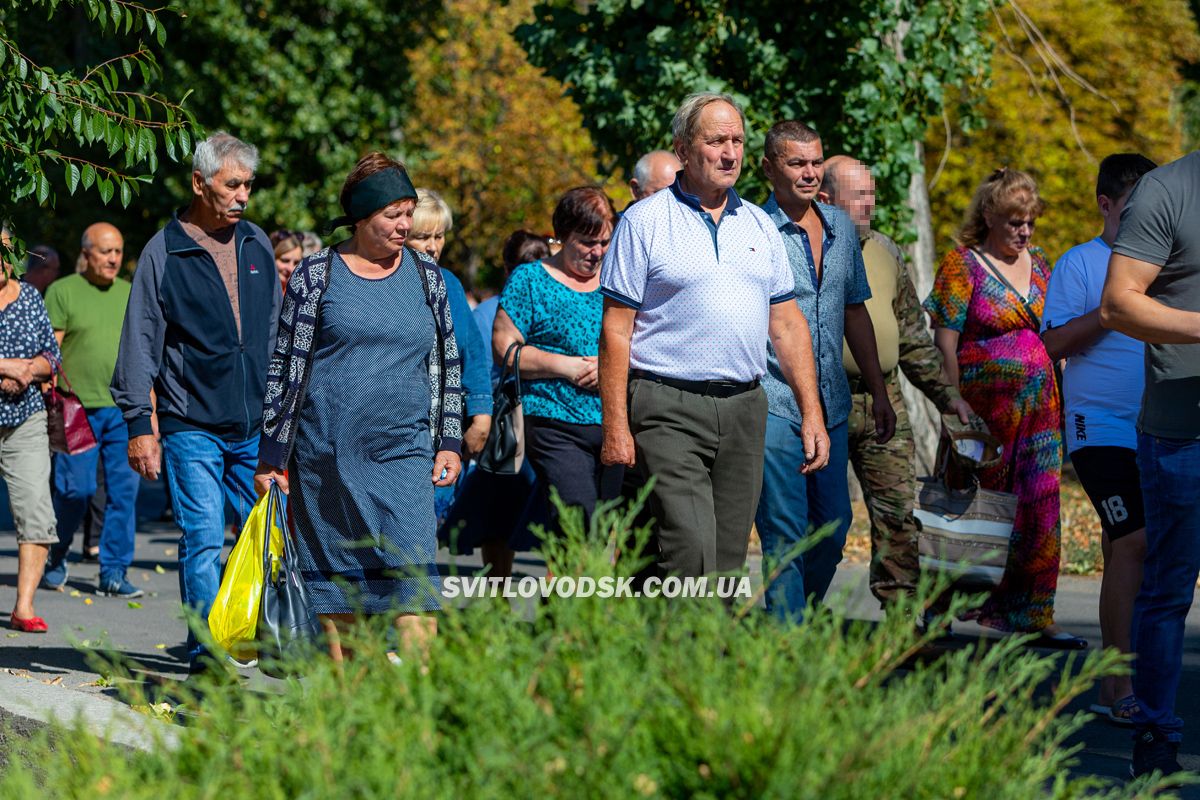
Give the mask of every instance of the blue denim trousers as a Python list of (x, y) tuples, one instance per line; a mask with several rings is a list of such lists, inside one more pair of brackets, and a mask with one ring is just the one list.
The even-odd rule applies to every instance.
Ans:
[(1182, 670), (1185, 619), (1192, 603), (1195, 585), (1200, 569), (1200, 440), (1165, 439), (1139, 433), (1137, 457), (1145, 505), (1147, 546), (1143, 581), (1135, 603), (1131, 635), (1136, 658), (1133, 683), (1139, 709), (1132, 718), (1139, 731), (1152, 730), (1176, 742), (1182, 739), (1183, 721), (1175, 714), (1175, 702)]
[(87, 513), (92, 497), (97, 491), (97, 464), (103, 467), (106, 485), (105, 518), (99, 541), (100, 578), (123, 575), (133, 560), (136, 524), (136, 502), (140, 479), (127, 462), (128, 430), (119, 408), (108, 407), (87, 410), (88, 421), (99, 446), (77, 455), (58, 453), (54, 455), (54, 489), (53, 496), (59, 542), (51, 547), (48, 563), (52, 566), (60, 565), (68, 554), (76, 531)]
[[(205, 620), (219, 588), (221, 573), (220, 557), (225, 541), (225, 506), (227, 501), (236, 512), (238, 530), (256, 501), (253, 485), (253, 477), (258, 461), (259, 435), (242, 442), (231, 443), (203, 431), (181, 431), (164, 436), (162, 441), (165, 470), (170, 490), (175, 523), (181, 530), (178, 551), (180, 568), (179, 581), (182, 604)], [(190, 630), (187, 641), (189, 660), (194, 666), (204, 650)]]
[[(810, 595), (819, 601), (824, 598), (841, 558), (851, 520), (847, 473), (848, 455), (848, 428), (845, 422), (829, 429), (830, 455), (827, 467), (811, 475), (801, 475), (798, 471), (805, 462), (799, 424), (772, 414), (767, 416), (763, 482), (755, 523), (763, 548), (765, 578), (778, 569), (778, 574), (765, 591), (766, 610), (778, 617), (798, 621), (802, 618), (807, 599)], [(780, 563), (781, 557), (814, 532), (831, 523), (834, 527), (831, 533), (785, 564)]]

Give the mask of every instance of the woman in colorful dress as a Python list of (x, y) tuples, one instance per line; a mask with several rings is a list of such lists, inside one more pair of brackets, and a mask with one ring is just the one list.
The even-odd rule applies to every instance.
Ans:
[(979, 475), (983, 487), (1016, 494), (1019, 500), (1004, 580), (973, 615), (981, 625), (1008, 632), (1038, 632), (1037, 646), (1083, 649), (1086, 641), (1062, 631), (1054, 624), (1054, 606), (1060, 557), (1059, 490), (1061, 464), (1060, 401), (1052, 363), (1038, 333), (1051, 266), (1043, 250), (1030, 244), (1035, 225), (1044, 208), (1032, 176), (1018, 170), (1000, 169), (981, 184), (973, 196), (958, 237), (959, 246), (942, 258), (926, 308), (932, 319), (935, 341), (944, 357), (947, 376), (1003, 445), (1002, 462)]
[(299, 565), (336, 661), (343, 657), (337, 629), (361, 613), (394, 615), (403, 647), (412, 648), (436, 633), (436, 618), (426, 613), (440, 608), (433, 487), (453, 484), (460, 470), (461, 424), (461, 367), (445, 285), (436, 263), (406, 245), (417, 195), (401, 164), (379, 152), (362, 158), (345, 181), (340, 199), (345, 215), (334, 223), (352, 227), (351, 239), (304, 259), (289, 280), (280, 316), (276, 348), (269, 367), (256, 489), (263, 494), (273, 479), (289, 496), (297, 537)]

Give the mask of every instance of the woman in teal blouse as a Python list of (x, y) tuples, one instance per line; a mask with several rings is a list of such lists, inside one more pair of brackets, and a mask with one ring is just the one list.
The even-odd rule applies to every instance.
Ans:
[(598, 501), (619, 495), (623, 468), (601, 465), (601, 409), (598, 391), (597, 355), (603, 303), (599, 288), (600, 267), (617, 219), (610, 200), (599, 187), (578, 187), (567, 192), (558, 202), (553, 217), (554, 234), (563, 244), (559, 254), (520, 266), (511, 275), (502, 294), (493, 331), (493, 350), (502, 359), (513, 342), (523, 344), (520, 355), (526, 435), (526, 453), (543, 487), (555, 487), (566, 506), (581, 506), (589, 517)]

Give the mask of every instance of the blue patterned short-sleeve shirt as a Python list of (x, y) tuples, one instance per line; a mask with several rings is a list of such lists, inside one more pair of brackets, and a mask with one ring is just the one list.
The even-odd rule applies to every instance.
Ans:
[[(500, 304), (523, 336), (526, 344), (548, 352), (571, 356), (597, 356), (603, 305), (600, 291), (576, 292), (553, 278), (540, 261), (519, 266), (510, 276), (501, 295)], [(602, 421), (599, 393), (582, 389), (563, 379), (537, 379), (522, 381), (524, 413), (581, 425), (598, 425)]]
[[(12, 358), (29, 359), (44, 354), (56, 368), (60, 360), (59, 348), (41, 296), (33, 286), (21, 282), (19, 296), (6, 307), (0, 310), (0, 358)], [(0, 392), (0, 428), (11, 428), (20, 425), (31, 415), (45, 408), (39, 387), (35, 383), (16, 396)]]
[[(794, 223), (780, 207), (772, 193), (763, 209), (774, 221), (783, 237), (789, 260), (795, 276), (796, 300), (809, 325), (821, 398), (827, 427), (831, 428), (847, 420), (851, 404), (849, 386), (842, 359), (846, 306), (863, 303), (871, 297), (859, 240), (851, 219), (839, 208), (821, 203), (814, 204), (823, 228), (822, 268), (818, 279), (812, 264), (813, 251), (805, 230)], [(802, 421), (798, 406), (780, 368), (776, 354), (768, 341), (768, 371), (763, 381), (770, 413), (798, 423)]]

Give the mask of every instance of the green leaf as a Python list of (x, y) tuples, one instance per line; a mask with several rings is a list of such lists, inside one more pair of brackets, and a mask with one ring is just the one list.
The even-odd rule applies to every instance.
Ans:
[(99, 192), (103, 203), (107, 205), (114, 193), (114, 186), (112, 180), (107, 177), (98, 177), (97, 186)]
[(96, 178), (96, 171), (94, 167), (91, 163), (85, 163), (81, 171), (81, 180), (85, 189), (91, 188)]
[(191, 154), (191, 142), (190, 137), (186, 129), (181, 128), (179, 131), (179, 145), (183, 156), (186, 157)]
[(48, 180), (44, 173), (37, 175), (37, 199), (40, 206), (46, 203), (50, 193), (50, 185)]
[(17, 58), (18, 65), (17, 66), (19, 78), (22, 80), (26, 79), (28, 71), (28, 61), (24, 58), (18, 55)]
[[(131, 79), (133, 66), (130, 58), (123, 58), (121, 61), (121, 66), (127, 80)], [(128, 33), (128, 25), (127, 27), (126, 33)]]
[(155, 33), (158, 43), (160, 47), (164, 47), (166, 43), (166, 30), (164, 26), (159, 25)]
[(74, 195), (80, 182), (81, 172), (80, 168), (73, 162), (68, 162), (66, 165), (65, 176), (70, 195)]

